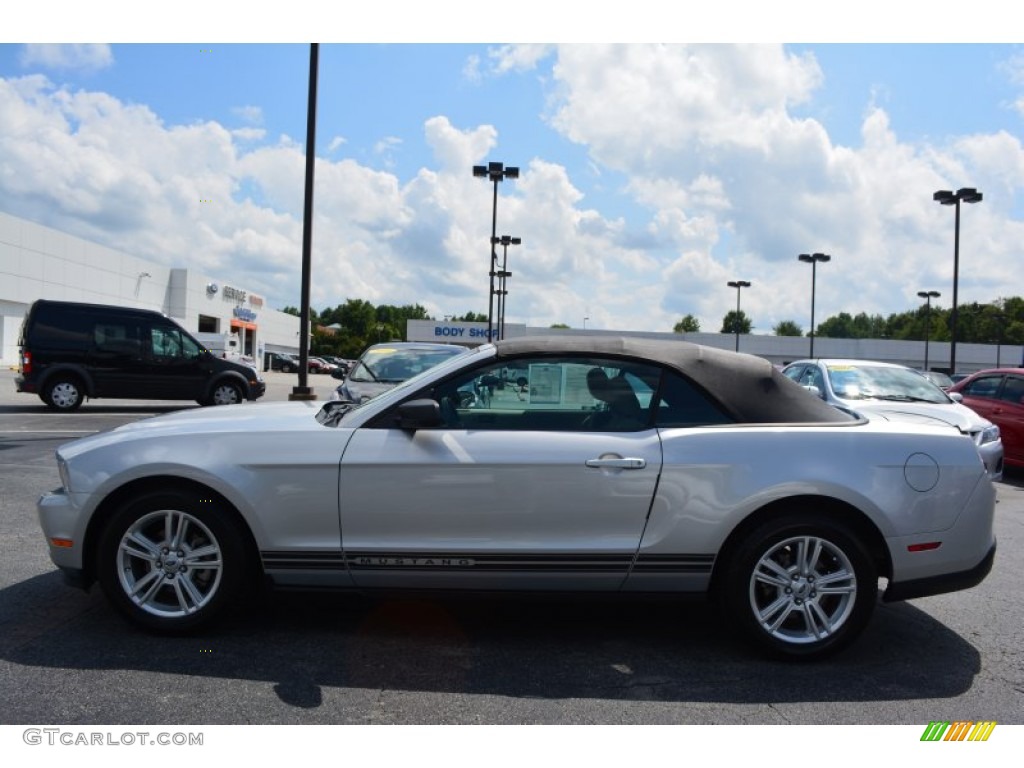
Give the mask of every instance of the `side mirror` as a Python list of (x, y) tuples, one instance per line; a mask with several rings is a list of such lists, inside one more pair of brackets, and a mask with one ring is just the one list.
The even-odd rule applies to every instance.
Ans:
[(426, 398), (407, 401), (399, 405), (397, 409), (398, 428), (409, 430), (438, 427), (444, 424), (438, 402), (432, 399)]
[(344, 380), (345, 378), (346, 371), (340, 368), (335, 368), (330, 371), (330, 376), (335, 379)]
[(804, 388), (809, 392), (819, 398), (824, 399), (824, 396), (822, 392), (817, 386), (813, 385), (804, 385)]
[(953, 392), (951, 393), (947, 393), (948, 397), (953, 401), (957, 403), (963, 403), (963, 395), (958, 392)]

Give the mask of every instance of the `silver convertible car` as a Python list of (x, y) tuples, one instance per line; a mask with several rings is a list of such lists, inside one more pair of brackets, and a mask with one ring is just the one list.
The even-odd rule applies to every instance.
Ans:
[[(883, 584), (886, 601), (970, 588), (985, 578), (994, 560), (994, 490), (971, 439), (952, 427), (870, 422), (844, 414), (806, 391), (762, 359), (675, 341), (592, 337), (500, 341), (444, 362), (365, 403), (270, 403), (188, 411), (147, 419), (64, 445), (56, 452), (62, 488), (41, 497), (37, 507), (52, 559), (71, 581), (86, 587), (97, 580), (110, 601), (129, 618), (152, 630), (180, 632), (206, 626), (257, 583), (362, 590), (587, 591), (635, 595), (696, 593), (712, 596), (745, 637), (775, 656), (818, 658), (849, 644), (867, 624)], [(494, 393), (476, 398), (483, 380)]]

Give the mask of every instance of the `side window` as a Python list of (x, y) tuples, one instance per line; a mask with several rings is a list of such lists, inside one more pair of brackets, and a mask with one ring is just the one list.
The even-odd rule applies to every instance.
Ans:
[(92, 326), (92, 318), (87, 313), (68, 307), (49, 305), (38, 309), (35, 316), (34, 325), (30, 332), (31, 338), (25, 340), (35, 349), (45, 349), (86, 353), (91, 345), (90, 331)]
[(805, 366), (801, 365), (793, 365), (795, 366), (790, 366), (784, 369), (783, 374), (794, 381), (799, 382), (801, 376), (805, 369)]
[(975, 397), (994, 399), (998, 390), (1003, 376), (983, 376), (974, 380), (964, 387), (963, 394)]
[(1015, 404), (1020, 405), (1024, 396), (1024, 380), (1013, 376), (1008, 376), (1005, 381), (999, 399), (1005, 401)]
[(652, 397), (658, 386), (661, 371), (654, 366), (604, 359), (568, 357), (546, 357), (496, 362), (449, 380), (433, 389), (433, 397), (439, 402), (446, 426), (453, 428), (517, 431), (637, 431), (649, 427)]
[(175, 360), (185, 357), (182, 335), (180, 329), (163, 325), (153, 325), (151, 329), (151, 348), (154, 359), (161, 361)]
[(104, 357), (123, 357), (135, 359), (141, 357), (141, 345), (138, 325), (130, 321), (123, 321), (114, 320), (96, 322), (93, 328), (93, 349), (97, 356)]
[(732, 419), (717, 404), (686, 379), (674, 372), (665, 372), (659, 396), (659, 404), (656, 417), (656, 426), (665, 428), (674, 427), (692, 427), (734, 423)]

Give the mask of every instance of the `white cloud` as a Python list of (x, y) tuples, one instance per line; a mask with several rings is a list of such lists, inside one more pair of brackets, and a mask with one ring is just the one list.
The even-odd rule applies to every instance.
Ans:
[[(548, 89), (551, 127), (586, 150), (592, 169), (633, 207), (629, 219), (604, 214), (557, 157), (536, 157), (499, 187), (498, 233), (522, 237), (522, 245), (509, 248), (509, 320), (541, 325), (558, 322), (604, 328), (668, 330), (686, 313), (698, 315), (705, 330), (717, 330), (736, 297), (724, 284), (730, 279), (750, 280), (742, 305), (760, 333), (787, 319), (808, 328), (810, 271), (796, 254), (823, 250), (834, 259), (817, 271), (817, 320), (839, 311), (884, 313), (912, 305), (917, 289), (938, 289), (949, 299), (953, 226), (949, 210), (932, 202), (931, 191), (975, 184), (986, 200), (963, 211), (961, 301), (987, 301), (1014, 291), (1022, 226), (1012, 210), (1024, 171), (1021, 141), (1007, 131), (961, 137), (942, 147), (902, 142), (883, 108), (867, 102), (857, 146), (837, 146), (820, 122), (795, 115), (794, 107), (812, 104), (823, 75), (812, 56), (794, 56), (777, 46), (591, 46), (523, 47), (499, 48), (502, 72), (536, 67)], [(304, 161), (302, 144), (285, 135), (269, 142), (258, 128), (230, 129), (215, 122), (168, 126), (148, 107), (123, 103), (106, 94), (60, 87), (39, 75), (0, 81), (0, 197), (10, 211), (146, 258), (240, 276), (274, 306), (297, 305)], [(433, 156), (409, 179), (344, 158), (320, 157), (316, 169), (313, 305), (319, 307), (358, 297), (377, 303), (420, 303), (436, 315), (486, 310), (493, 187), (467, 172), (500, 146), (495, 125), (458, 126), (439, 114), (423, 122), (423, 137)], [(412, 140), (398, 136), (381, 141), (386, 153)], [(343, 147), (345, 138), (334, 137), (328, 151)]]
[(41, 67), (46, 69), (62, 71), (67, 70), (75, 70), (93, 72), (109, 67), (115, 62), (110, 46), (106, 44), (26, 44), (18, 58), (23, 67)]
[(253, 125), (261, 125), (264, 119), (262, 107), (251, 105), (232, 107), (231, 112), (244, 122)]

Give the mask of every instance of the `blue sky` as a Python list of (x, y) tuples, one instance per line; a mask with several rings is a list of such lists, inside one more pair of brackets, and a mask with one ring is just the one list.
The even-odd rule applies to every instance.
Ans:
[[(560, 322), (613, 329), (668, 330), (685, 313), (699, 317), (702, 330), (717, 331), (736, 298), (727, 280), (750, 279), (742, 304), (760, 334), (784, 319), (809, 327), (809, 270), (795, 258), (800, 252), (827, 251), (834, 259), (818, 272), (817, 319), (843, 311), (887, 314), (917, 306), (917, 290), (940, 290), (944, 307), (951, 295), (953, 216), (930, 199), (935, 189), (977, 186), (986, 200), (963, 211), (960, 301), (987, 301), (1024, 292), (1019, 273), (1024, 168), (1024, 48), (1009, 43), (931, 43), (908, 16), (885, 26), (900, 43), (846, 43), (834, 32), (776, 25), (756, 33), (711, 23), (672, 34), (707, 35), (715, 44), (646, 44), (659, 30), (656, 18), (641, 26), (600, 14), (593, 41), (545, 45), (474, 43), (472, 28), (446, 27), (436, 19), (417, 31), (415, 12), (396, 27), (362, 15), (363, 40), (350, 34), (320, 47), (313, 306), (322, 307), (357, 297), (377, 303), (422, 303), (434, 316), (485, 310), (492, 187), (471, 175), (471, 166), (494, 160), (521, 167), (521, 178), (499, 186), (498, 233), (522, 237), (524, 245), (511, 248), (508, 321), (543, 325)], [(249, 38), (298, 42), (250, 43), (222, 19), (201, 27), (213, 40), (195, 40), (194, 28), (180, 18), (159, 34), (64, 26), (13, 29), (0, 45), (0, 209), (160, 262), (193, 267), (264, 293), (273, 307), (298, 304), (308, 57), (308, 32), (261, 19)], [(970, 41), (986, 17), (976, 13), (960, 26), (936, 27), (932, 39)], [(571, 20), (551, 20), (535, 34), (554, 40), (586, 40)], [(39, 29), (48, 29), (46, 40), (145, 39), (137, 43), (50, 46), (38, 44)], [(786, 34), (823, 43), (782, 44)], [(730, 28), (744, 44), (721, 43)]]

